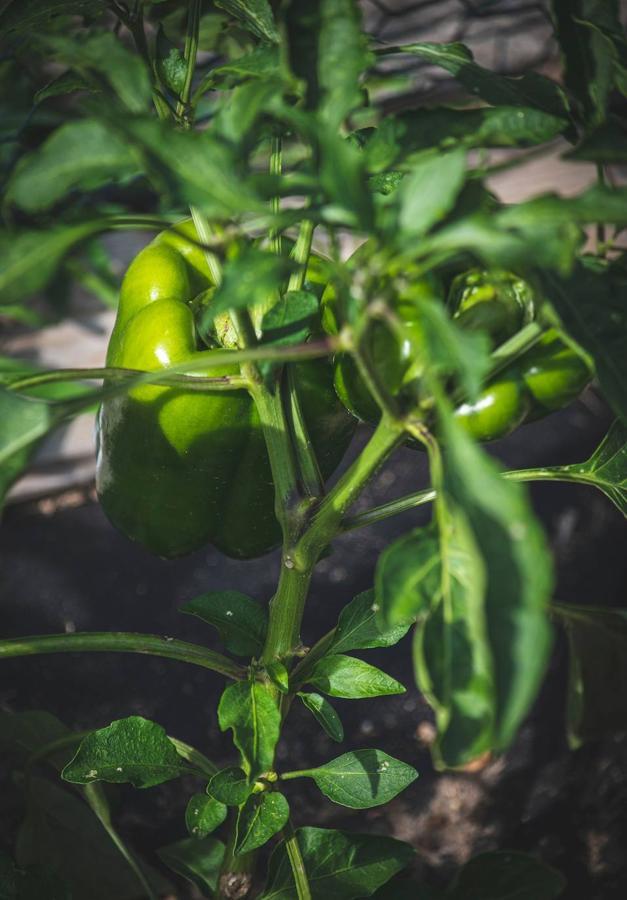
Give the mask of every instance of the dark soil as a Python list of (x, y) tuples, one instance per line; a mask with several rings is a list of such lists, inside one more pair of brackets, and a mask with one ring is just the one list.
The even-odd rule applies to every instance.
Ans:
[[(566, 671), (566, 642), (558, 635), (547, 681), (531, 715), (507, 755), (474, 772), (437, 774), (431, 764), (427, 745), (433, 734), (431, 713), (413, 685), (409, 638), (393, 650), (369, 651), (367, 658), (409, 686), (405, 696), (358, 702), (336, 701), (346, 729), (346, 744), (339, 752), (304, 709), (295, 708), (279, 750), (279, 761), (289, 768), (311, 766), (350, 748), (376, 746), (415, 765), (422, 777), (390, 805), (359, 815), (325, 801), (307, 782), (293, 782), (289, 796), (295, 823), (345, 827), (396, 835), (417, 848), (417, 872), (432, 884), (445, 882), (458, 865), (480, 850), (503, 848), (531, 851), (561, 870), (569, 880), (564, 900), (622, 900), (627, 894), (627, 738), (617, 734), (573, 752), (568, 751), (563, 724)], [(92, 502), (71, 508), (53, 504), (16, 507), (6, 513), (2, 527), (0, 632), (7, 637), (75, 630), (133, 630), (172, 635), (218, 647), (214, 632), (194, 618), (177, 614), (178, 604), (207, 589), (234, 588), (267, 601), (277, 575), (277, 554), (250, 563), (236, 563), (209, 549), (172, 563), (156, 559), (114, 531), (97, 505)], [(231, 762), (228, 740), (218, 731), (215, 711), (222, 684), (213, 673), (150, 657), (101, 654), (36, 657), (2, 662), (0, 707), (9, 710), (47, 709), (77, 729), (100, 727), (117, 718), (137, 713), (160, 722), (169, 733), (199, 747), (218, 763)], [(550, 537), (557, 563), (557, 599), (608, 606), (624, 604), (627, 562), (622, 518), (606, 499), (592, 489), (539, 483), (532, 488), (533, 503)], [(333, 625), (343, 604), (371, 584), (377, 555), (392, 538), (429, 517), (425, 508), (372, 528), (344, 536), (319, 567), (303, 630), (304, 641), (311, 642)], [(572, 462), (587, 457), (604, 432), (609, 421), (592, 396), (588, 402), (523, 429), (494, 450), (511, 467)], [(155, 848), (184, 836), (183, 808), (195, 785), (175, 782), (145, 792), (122, 791), (125, 804), (118, 822), (123, 833), (150, 857)], [(424, 486), (426, 465), (422, 454), (405, 450), (384, 470), (361, 504), (367, 506)], [(19, 810), (19, 797), (10, 777), (0, 772), (0, 845), (12, 846)], [(190, 897), (181, 886), (178, 897)]]

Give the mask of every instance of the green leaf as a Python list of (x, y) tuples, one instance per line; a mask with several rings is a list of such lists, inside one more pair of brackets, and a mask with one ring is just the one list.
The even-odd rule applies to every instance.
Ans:
[(289, 291), (282, 295), (278, 302), (265, 314), (262, 321), (262, 330), (264, 342), (283, 345), (288, 345), (300, 343), (308, 337), (319, 316), (319, 307), (318, 300), (314, 294), (304, 290)]
[(24, 765), (31, 755), (46, 745), (69, 735), (70, 729), (49, 712), (36, 710), (19, 713), (11, 713), (0, 710), (0, 751), (5, 758), (10, 758), (20, 765)]
[(173, 871), (192, 882), (201, 892), (206, 897), (213, 897), (214, 893), (217, 888), (221, 865), (224, 857), (225, 848), (223, 843), (210, 837), (199, 840), (190, 837), (161, 848), (157, 852), (162, 861)]
[(400, 227), (409, 238), (424, 234), (449, 212), (463, 185), (466, 166), (465, 151), (461, 148), (442, 153), (426, 153), (415, 161), (410, 172), (398, 187), (395, 196), (400, 204), (399, 221)]
[(596, 28), (591, 26), (615, 23), (619, 26), (616, 0), (604, 0), (600, 3), (596, 0), (552, 0), (552, 9), (556, 36), (562, 52), (566, 85), (576, 99), (583, 123), (592, 128), (604, 120), (607, 112), (611, 91), (615, 81), (615, 67), (612, 43)]
[(307, 679), (309, 684), (331, 696), (350, 699), (357, 699), (402, 693), (406, 692), (404, 686), (377, 668), (355, 658), (342, 655), (331, 655), (323, 658), (317, 662), (311, 675)]
[(102, 123), (89, 119), (64, 124), (52, 134), (35, 152), (24, 157), (9, 182), (6, 197), (7, 201), (28, 212), (47, 210), (68, 193), (76, 189), (88, 190), (135, 175), (138, 170), (138, 162), (131, 149)]
[(112, 783), (130, 783), (139, 788), (147, 788), (179, 777), (190, 770), (185, 766), (163, 728), (155, 723), (138, 716), (130, 717), (115, 721), (108, 726), (93, 732), (82, 741), (74, 757), (63, 770), (62, 777), (71, 783), (88, 784), (95, 781), (104, 781)]
[[(212, 131), (233, 144), (240, 144), (257, 123), (259, 117), (270, 104), (273, 99), (280, 96), (284, 88), (282, 81), (277, 77), (266, 76), (265, 78), (252, 80), (230, 92), (228, 103), (220, 107), (212, 122)], [(253, 134), (251, 142), (256, 143), (258, 139)]]
[(586, 462), (556, 468), (557, 473), (572, 476), (572, 480), (588, 483), (598, 488), (610, 499), (623, 514), (627, 517), (627, 430), (623, 424), (617, 421), (612, 426), (600, 445)]
[(606, 121), (587, 134), (583, 138), (574, 149), (565, 154), (565, 158), (580, 161), (589, 161), (602, 164), (619, 164), (627, 161), (627, 130), (623, 121), (615, 116), (610, 116)]
[(328, 736), (333, 740), (337, 742), (343, 741), (344, 737), (344, 731), (341, 720), (335, 710), (327, 700), (317, 693), (298, 692), (297, 696), (299, 697), (307, 709), (309, 709)]
[(165, 87), (176, 96), (180, 96), (186, 80), (186, 62), (183, 54), (179, 48), (168, 39), (160, 23), (157, 31), (155, 64), (158, 75)]
[(100, 222), (87, 222), (74, 225), (62, 225), (39, 231), (34, 230), (13, 232), (6, 230), (0, 235), (0, 304), (12, 304), (30, 296), (47, 285), (67, 254), (82, 241), (103, 229)]
[(236, 683), (228, 686), (223, 693), (218, 708), (218, 719), (221, 730), (232, 729), (234, 742), (241, 754), (244, 769), (250, 779), (271, 769), (275, 747), (279, 737), (281, 719), (279, 710), (266, 685), (253, 681)]
[(284, 257), (248, 246), (237, 257), (226, 264), (223, 271), (223, 280), (213, 296), (211, 306), (204, 314), (201, 329), (208, 328), (217, 315), (228, 310), (234, 310), (251, 307), (268, 301), (276, 291), (284, 278), (294, 267), (292, 262)]
[(92, 15), (105, 11), (106, 7), (104, 0), (8, 0), (0, 13), (0, 30), (7, 33), (14, 31), (19, 32), (30, 32), (36, 29), (50, 26), (56, 17), (71, 15)]
[[(370, 896), (383, 884), (412, 862), (415, 855), (414, 850), (407, 844), (385, 836), (349, 834), (334, 830), (317, 828), (302, 828), (297, 830), (296, 835), (303, 858), (313, 900), (353, 900)], [(288, 855), (283, 842), (273, 853), (269, 863), (267, 884), (260, 900), (294, 900), (296, 889)]]
[(87, 92), (91, 93), (96, 91), (93, 85), (88, 81), (77, 73), (69, 70), (55, 78), (42, 88), (35, 93), (33, 100), (34, 104), (38, 104), (47, 99), (72, 93), (79, 92)]
[(209, 782), (207, 789), (208, 793), (217, 801), (228, 806), (239, 806), (244, 803), (250, 794), (252, 789), (248, 782), (247, 774), (241, 769), (236, 767), (229, 767), (215, 774)]
[(551, 632), (547, 617), (547, 606), (553, 586), (551, 559), (542, 531), (533, 514), (522, 486), (503, 479), (496, 464), (466, 435), (449, 414), (442, 417), (443, 437), (447, 450), (444, 460), (444, 489), (447, 496), (463, 515), (483, 563), (486, 580), (484, 594), (486, 630), (492, 653), (494, 683), (496, 692), (495, 749), (500, 750), (508, 746), (535, 697), (548, 660), (551, 643)]
[(335, 629), (329, 653), (344, 653), (351, 650), (362, 649), (367, 649), (392, 646), (402, 639), (408, 630), (408, 624), (396, 622), (392, 625), (381, 626), (378, 619), (373, 589), (358, 594), (341, 612)]
[(280, 660), (275, 660), (265, 666), (265, 670), (272, 683), (278, 688), (281, 693), (286, 694), (289, 692), (289, 674), (285, 665)]
[(268, 0), (215, 0), (215, 4), (229, 13), (239, 20), (245, 28), (255, 35), (272, 43), (278, 43), (279, 39), (271, 7)]
[(191, 837), (198, 839), (203, 839), (213, 832), (227, 817), (227, 806), (206, 794), (194, 794), (190, 799), (187, 806), (185, 816), (186, 826)]
[[(122, 862), (118, 850), (98, 819), (82, 798), (55, 783), (34, 775), (28, 782), (25, 800), (25, 816), (17, 834), (16, 847), (16, 861), (21, 868), (40, 867), (55, 871), (69, 887), (72, 898), (88, 898), (92, 900), (136, 900), (141, 890), (134, 872)], [(28, 900), (49, 900), (48, 894), (41, 892)], [(169, 888), (162, 884), (166, 893)]]
[(57, 416), (48, 403), (0, 388), (0, 506), (13, 482), (20, 476), (27, 465), (36, 446), (46, 434), (58, 424)]
[[(431, 600), (431, 610), (418, 621), (414, 637), (414, 664), (417, 684), (436, 713), (437, 739), (433, 751), (438, 766), (459, 766), (479, 756), (496, 744), (496, 699), (491, 648), (489, 641), (485, 605), (485, 575), (482, 559), (462, 511), (449, 511), (446, 526), (440, 529), (438, 560), (440, 583)], [(422, 536), (427, 545), (426, 551), (416, 550), (419, 559), (432, 550), (433, 528), (414, 531), (415, 540), (419, 542)]]
[(305, 770), (295, 773), (287, 773), (282, 777), (302, 776), (311, 777), (324, 795), (335, 803), (355, 809), (366, 809), (386, 803), (402, 791), (417, 778), (418, 774), (414, 768), (388, 755), (381, 750), (367, 749), (346, 753), (318, 768)]
[(413, 530), (388, 546), (379, 557), (375, 575), (376, 601), (380, 620), (388, 626), (409, 623), (428, 614), (433, 600), (439, 594), (441, 577), (438, 535), (431, 529), (427, 530), (422, 528)]
[(360, 84), (360, 76), (373, 60), (368, 50), (365, 36), (362, 32), (360, 10), (355, 0), (320, 0), (319, 6), (320, 28), (318, 43), (318, 79), (322, 94), (319, 113), (321, 117), (333, 128), (338, 128), (349, 113), (363, 103)]
[(151, 86), (148, 72), (141, 56), (128, 50), (120, 40), (111, 32), (99, 32), (77, 40), (67, 37), (54, 36), (47, 38), (47, 42), (58, 58), (80, 72), (86, 70), (93, 73), (99, 80), (111, 87), (123, 105), (134, 114), (146, 111), (151, 99)]
[(525, 147), (543, 143), (556, 137), (566, 126), (566, 120), (537, 109), (517, 106), (500, 106), (496, 108), (460, 109), (442, 107), (411, 110), (396, 117), (386, 117), (368, 139), (364, 149), (369, 172), (380, 172), (405, 160), (408, 156), (427, 149), (450, 150), (457, 145), (468, 150), (480, 147)]
[(498, 851), (478, 855), (469, 861), (460, 871), (446, 896), (452, 900), (552, 900), (562, 895), (566, 885), (565, 879), (559, 872), (542, 862), (526, 854), (508, 851)]
[(237, 82), (241, 79), (274, 77), (280, 74), (278, 48), (274, 46), (260, 45), (251, 52), (238, 57), (212, 69), (211, 74), (212, 80), (219, 82), (224, 79), (230, 83)]
[(627, 610), (598, 607), (582, 607), (565, 604), (555, 604), (553, 608), (566, 631), (569, 645), (569, 676), (567, 710), (567, 731), (571, 747), (576, 748), (586, 741), (597, 739), (608, 733), (624, 730), (627, 720), (625, 708), (625, 693), (627, 689)]
[(539, 109), (556, 117), (564, 117), (568, 112), (568, 104), (562, 88), (556, 83), (545, 77), (533, 72), (514, 78), (503, 76), (475, 64), (472, 52), (462, 43), (441, 44), (424, 42), (406, 45), (401, 48), (402, 52), (418, 56), (429, 63), (442, 67), (460, 82), (468, 91), (495, 106), (519, 106)]
[(551, 273), (542, 273), (544, 290), (562, 322), (567, 333), (591, 356), (604, 394), (617, 416), (627, 423), (627, 270), (617, 262), (606, 267), (602, 262), (584, 260), (576, 266), (571, 275), (564, 277)]
[(264, 792), (250, 796), (240, 810), (238, 815), (235, 848), (235, 855), (243, 854), (262, 846), (283, 828), (289, 819), (289, 806), (285, 797), (280, 792)]
[(267, 626), (267, 611), (253, 598), (233, 590), (207, 592), (185, 603), (181, 608), (182, 612), (194, 615), (216, 628), (226, 649), (236, 655), (247, 657), (259, 656), (263, 648)]
[(330, 202), (324, 211), (325, 218), (332, 222), (339, 222), (366, 230), (370, 229), (373, 219), (373, 208), (372, 197), (367, 188), (364, 156), (356, 147), (333, 130), (320, 125), (317, 129), (316, 136), (320, 154), (320, 178), (321, 184)]

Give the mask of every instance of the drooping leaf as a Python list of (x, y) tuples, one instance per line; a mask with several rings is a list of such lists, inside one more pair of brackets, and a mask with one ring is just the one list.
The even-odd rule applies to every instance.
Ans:
[[(383, 884), (408, 865), (414, 857), (414, 850), (409, 845), (397, 840), (379, 835), (349, 834), (334, 830), (317, 828), (301, 828), (295, 832), (303, 858), (313, 900), (353, 900), (370, 896)], [(269, 863), (267, 884), (260, 900), (293, 900), (297, 893), (287, 850), (282, 842), (273, 853)]]
[(297, 774), (313, 778), (316, 784), (323, 794), (335, 803), (355, 809), (366, 809), (386, 803), (402, 791), (417, 778), (418, 774), (414, 768), (377, 749), (368, 749), (346, 753), (314, 769), (303, 770)]
[(68, 70), (55, 78), (50, 82), (35, 93), (33, 100), (34, 104), (38, 104), (47, 99), (81, 91), (92, 92), (96, 91), (93, 85), (78, 73)]
[(267, 686), (259, 682), (250, 681), (236, 683), (228, 686), (223, 693), (218, 708), (218, 719), (221, 730), (232, 729), (234, 742), (241, 754), (243, 766), (250, 780), (272, 767), (274, 749), (279, 737), (281, 717), (277, 706)]
[(190, 799), (187, 806), (185, 816), (186, 826), (191, 837), (198, 839), (203, 839), (213, 832), (225, 819), (227, 815), (227, 806), (206, 794), (194, 794)]
[(272, 43), (278, 43), (279, 38), (271, 7), (268, 0), (215, 0), (217, 6), (223, 9), (239, 20), (245, 28), (255, 35)]
[(393, 694), (405, 693), (404, 686), (379, 669), (359, 659), (339, 654), (324, 657), (315, 664), (312, 674), (306, 679), (311, 686), (331, 696), (350, 699), (360, 699)]
[(356, 596), (341, 612), (334, 633), (330, 651), (334, 653), (345, 653), (351, 650), (393, 646), (406, 634), (409, 626), (404, 623), (395, 622), (391, 625), (380, 625), (375, 604), (374, 590), (367, 590)]
[(323, 729), (331, 739), (337, 742), (341, 742), (344, 738), (344, 731), (341, 720), (335, 710), (327, 700), (317, 693), (298, 692), (298, 696), (309, 711), (310, 710)]
[(246, 853), (262, 846), (284, 827), (289, 817), (289, 806), (285, 797), (280, 792), (264, 792), (250, 796), (240, 810), (238, 815), (235, 848), (236, 855)]
[(627, 610), (598, 607), (583, 607), (566, 604), (555, 604), (554, 609), (567, 634), (569, 646), (569, 679), (566, 718), (568, 738), (573, 749), (586, 741), (597, 739), (608, 733), (624, 730), (627, 723), (627, 711), (625, 707), (625, 692), (627, 688)]
[(469, 861), (460, 871), (446, 896), (452, 900), (552, 900), (562, 895), (567, 883), (562, 875), (551, 867), (527, 854), (508, 851), (498, 851), (478, 855)]
[(207, 788), (208, 793), (217, 801), (228, 806), (239, 806), (244, 803), (250, 794), (252, 789), (248, 782), (247, 774), (241, 769), (236, 767), (229, 767), (215, 774), (210, 781)]
[(627, 423), (627, 272), (618, 261), (607, 266), (593, 259), (583, 259), (568, 277), (560, 277), (553, 273), (543, 273), (543, 283), (546, 295), (553, 305), (567, 332), (592, 357), (603, 392), (617, 416)]
[(415, 161), (409, 174), (398, 187), (395, 196), (400, 205), (399, 220), (400, 227), (409, 239), (423, 234), (444, 217), (451, 208), (464, 182), (466, 164), (464, 149), (455, 149), (444, 153), (425, 153)]
[(473, 55), (469, 48), (459, 42), (449, 44), (423, 42), (405, 45), (401, 48), (403, 52), (418, 56), (427, 62), (445, 69), (463, 85), (468, 91), (495, 106), (507, 105), (535, 108), (560, 118), (564, 117), (568, 112), (568, 104), (563, 89), (555, 82), (534, 72), (515, 78), (500, 75), (475, 63)]
[(220, 841), (210, 837), (199, 840), (192, 838), (187, 838), (161, 848), (157, 852), (162, 861), (173, 871), (187, 879), (195, 885), (204, 896), (213, 897), (217, 887), (220, 870), (225, 850), (224, 844)]
[(414, 530), (390, 544), (379, 557), (375, 577), (375, 588), (379, 619), (386, 624), (407, 623), (427, 615), (435, 598), (439, 595), (441, 577), (438, 535), (431, 529), (423, 529)]
[(28, 212), (37, 212), (48, 209), (71, 191), (77, 189), (88, 190), (135, 175), (138, 170), (138, 161), (131, 149), (102, 123), (90, 118), (64, 124), (52, 134), (36, 152), (23, 158), (8, 184), (6, 199)]
[(369, 64), (372, 58), (368, 51), (366, 40), (361, 28), (359, 7), (355, 0), (319, 0), (320, 30), (318, 48), (318, 79), (322, 94), (319, 115), (333, 128), (337, 128), (349, 113), (362, 102), (359, 80), (361, 74)]
[(486, 635), (492, 652), (492, 668), (495, 698), (494, 749), (503, 749), (510, 743), (534, 699), (548, 660), (551, 643), (551, 632), (547, 616), (547, 606), (552, 588), (551, 558), (540, 526), (534, 517), (525, 492), (520, 485), (503, 479), (496, 464), (466, 435), (450, 414), (441, 416), (442, 434), (446, 449), (444, 460), (444, 490), (455, 508), (463, 517), (467, 530), (463, 546), (467, 553), (473, 543), (478, 554), (472, 554), (473, 566), (478, 568), (472, 578), (473, 590), (477, 590), (480, 561), (483, 565), (485, 581), (483, 597)]
[(254, 599), (237, 591), (228, 590), (207, 592), (180, 606), (182, 612), (194, 615), (216, 628), (226, 649), (236, 655), (247, 657), (258, 656), (263, 648), (267, 626), (267, 614), (265, 609)]
[(138, 716), (132, 716), (114, 722), (110, 725), (89, 734), (81, 743), (74, 757), (63, 770), (62, 777), (67, 781), (80, 784), (89, 784), (95, 781), (104, 781), (112, 783), (130, 783), (139, 788), (147, 788), (181, 776), (190, 770), (183, 762), (162, 726)]

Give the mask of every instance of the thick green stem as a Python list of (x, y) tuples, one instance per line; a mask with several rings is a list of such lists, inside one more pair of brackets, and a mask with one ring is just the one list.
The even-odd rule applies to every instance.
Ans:
[(289, 658), (300, 645), (300, 630), (303, 613), (312, 574), (312, 567), (303, 572), (295, 570), (290, 556), (284, 556), (277, 591), (270, 603), (268, 631), (262, 657), (263, 662), (268, 663), (276, 659)]
[(283, 830), (285, 846), (293, 873), (297, 894), (298, 900), (311, 900), (312, 896), (304, 862), (299, 846), (297, 837), (290, 821), (287, 827)]
[(96, 632), (31, 636), (0, 641), (0, 660), (16, 657), (67, 652), (128, 652), (158, 656), (185, 662), (215, 671), (227, 677), (238, 680), (246, 676), (245, 669), (223, 655), (200, 646), (165, 636), (117, 632)]
[(196, 64), (199, 36), (199, 27), (201, 0), (190, 0), (188, 7), (188, 15), (184, 54), (186, 65), (185, 77), (176, 112), (178, 117), (183, 123), (185, 127), (191, 127), (190, 102), (191, 87)]
[(253, 851), (245, 854), (235, 855), (234, 851), (237, 832), (236, 828), (237, 820), (237, 810), (229, 818), (229, 838), (225, 849), (225, 853), (220, 872), (215, 900), (230, 900), (247, 897), (250, 892), (257, 854)]
[[(5, 385), (6, 389), (13, 390), (26, 390), (49, 384), (84, 380), (117, 379), (126, 379), (146, 373), (144, 370), (108, 367), (107, 368), (63, 369), (29, 375), (11, 382)], [(236, 375), (207, 377), (183, 375), (163, 376), (162, 380), (152, 380), (152, 384), (162, 384), (167, 385), (178, 384), (183, 385), (192, 390), (240, 390), (248, 386), (248, 381), (241, 376)]]

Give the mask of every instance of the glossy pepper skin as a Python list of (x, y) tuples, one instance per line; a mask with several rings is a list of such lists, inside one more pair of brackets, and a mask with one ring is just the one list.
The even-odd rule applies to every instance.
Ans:
[[(281, 542), (280, 529), (274, 514), (274, 488), (264, 437), (253, 401), (246, 390), (202, 392), (177, 387), (144, 385), (102, 403), (98, 423), (97, 491), (104, 510), (113, 524), (128, 536), (162, 557), (180, 557), (210, 542), (234, 559), (261, 556)], [(117, 318), (110, 340), (107, 366), (155, 370), (192, 359), (196, 361), (224, 352), (222, 348), (203, 349), (198, 338), (191, 301), (197, 293), (213, 288), (203, 253), (198, 247), (171, 231), (162, 233), (134, 259), (123, 281)], [(354, 432), (354, 422), (334, 394), (332, 366), (325, 360), (295, 364), (294, 369), (302, 410), (323, 476), (328, 478), (340, 461)], [(238, 367), (228, 364), (204, 370), (195, 368), (190, 374), (215, 376), (240, 373)], [(190, 221), (176, 228), (193, 238), (194, 229)]]
[[(525, 422), (530, 422), (564, 406), (576, 398), (590, 380), (591, 373), (583, 359), (564, 343), (552, 328), (544, 334), (538, 344), (488, 382), (473, 402), (463, 403), (455, 411), (456, 419), (472, 437), (479, 441), (488, 441), (504, 437)], [(490, 272), (476, 269), (454, 278), (449, 295), (448, 304), (452, 317), (461, 328), (480, 331), (488, 335), (492, 348), (503, 343), (534, 318), (534, 294), (529, 284), (512, 273), (500, 271)], [(396, 303), (395, 312), (407, 328), (407, 344), (400, 343), (387, 328), (375, 325), (367, 348), (371, 359), (389, 393), (396, 397), (411, 376), (412, 334), (420, 341), (419, 309), (410, 302), (401, 300)], [(375, 424), (380, 416), (380, 410), (363, 381), (352, 358), (346, 353), (336, 359), (335, 384), (338, 395), (344, 404), (358, 419)], [(335, 295), (327, 291), (323, 297), (323, 322), (329, 331), (338, 330), (334, 314)], [(425, 299), (436, 290), (434, 282), (424, 282), (414, 286)]]

